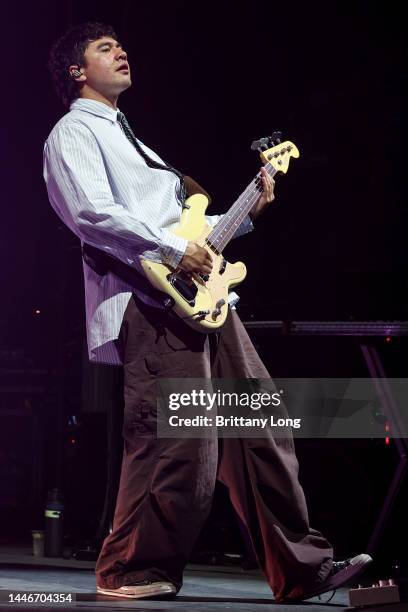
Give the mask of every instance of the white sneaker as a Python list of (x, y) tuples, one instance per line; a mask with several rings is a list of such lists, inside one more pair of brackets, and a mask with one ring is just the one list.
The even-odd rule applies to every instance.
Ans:
[(112, 589), (102, 588), (97, 586), (97, 593), (111, 596), (135, 599), (159, 597), (169, 597), (175, 595), (177, 591), (175, 586), (171, 583), (167, 582), (153, 582), (149, 583), (145, 583), (137, 585), (126, 585), (116, 589)]

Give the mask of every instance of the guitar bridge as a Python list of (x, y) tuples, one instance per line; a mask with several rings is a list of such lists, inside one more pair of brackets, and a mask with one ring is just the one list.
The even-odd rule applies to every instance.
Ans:
[(170, 284), (179, 294), (190, 306), (195, 306), (195, 301), (198, 289), (194, 283), (189, 279), (188, 280), (184, 279), (177, 273), (174, 272), (167, 275), (167, 279)]

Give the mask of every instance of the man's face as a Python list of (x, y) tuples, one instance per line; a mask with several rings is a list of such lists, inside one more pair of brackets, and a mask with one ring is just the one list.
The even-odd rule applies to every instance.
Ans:
[(130, 87), (131, 83), (130, 68), (127, 59), (127, 54), (122, 48), (119, 42), (108, 36), (90, 42), (84, 54), (85, 60), (85, 65), (81, 67), (81, 71), (86, 78), (85, 82), (90, 87), (96, 91), (105, 95), (118, 95), (123, 91)]

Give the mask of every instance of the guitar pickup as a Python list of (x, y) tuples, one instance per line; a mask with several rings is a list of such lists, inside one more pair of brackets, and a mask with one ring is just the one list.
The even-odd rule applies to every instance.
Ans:
[(222, 275), (225, 271), (227, 264), (227, 262), (225, 258), (222, 258), (222, 262), (219, 270), (219, 274)]

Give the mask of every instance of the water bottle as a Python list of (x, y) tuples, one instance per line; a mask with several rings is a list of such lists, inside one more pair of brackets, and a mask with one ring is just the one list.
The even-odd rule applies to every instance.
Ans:
[(48, 491), (47, 501), (45, 511), (45, 538), (44, 553), (45, 557), (62, 557), (63, 537), (63, 512), (64, 508), (61, 498), (59, 489), (55, 488)]

